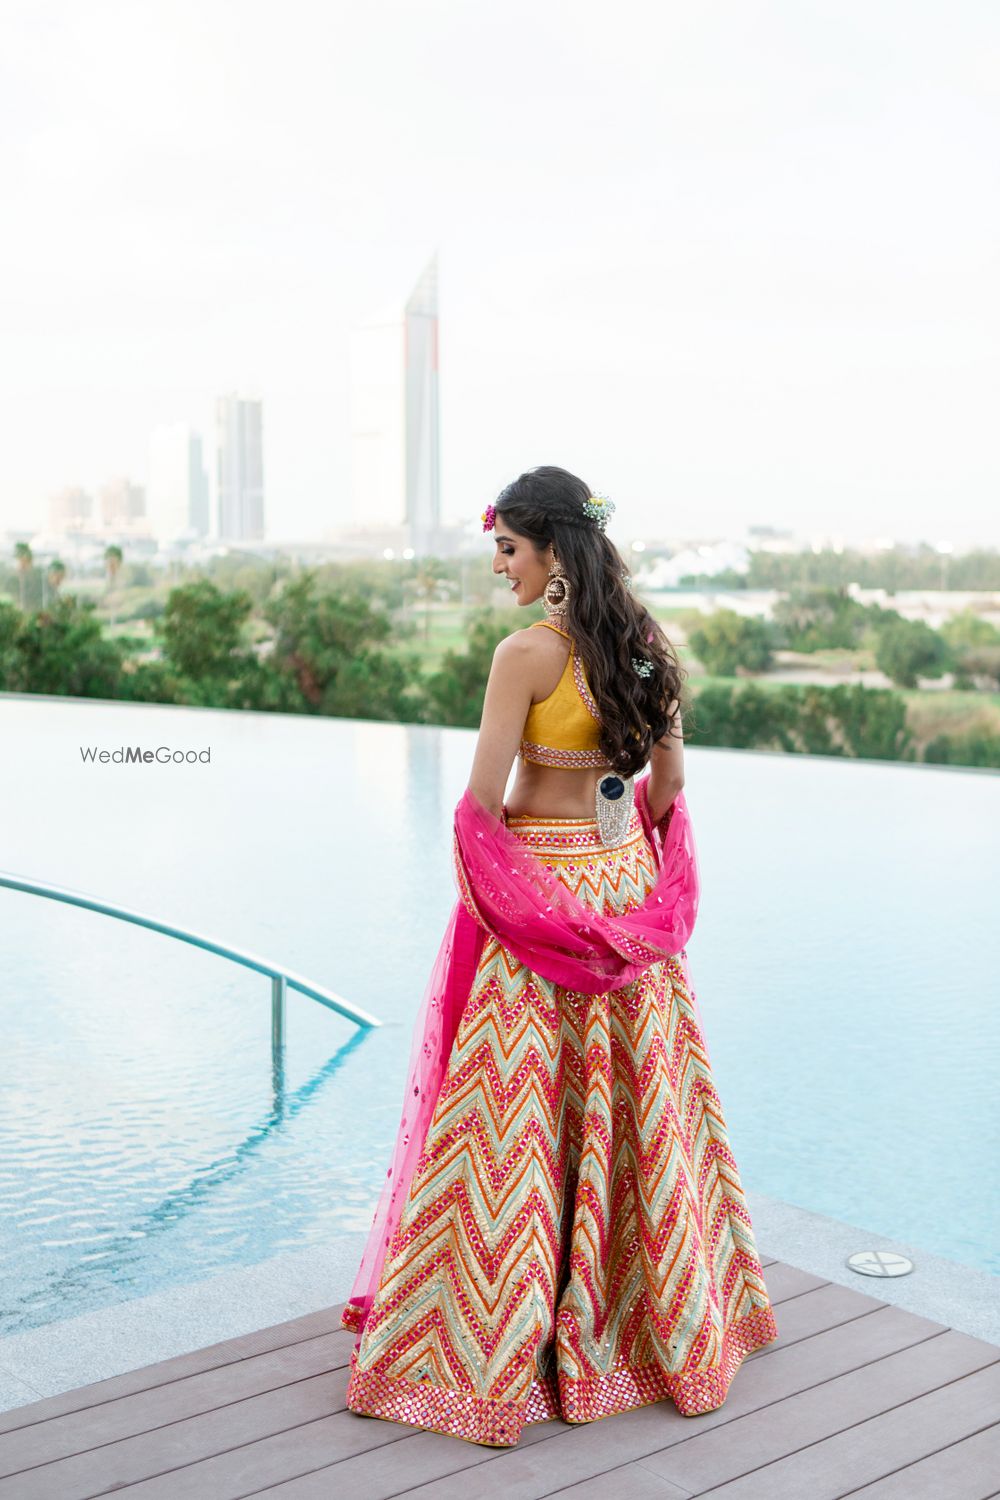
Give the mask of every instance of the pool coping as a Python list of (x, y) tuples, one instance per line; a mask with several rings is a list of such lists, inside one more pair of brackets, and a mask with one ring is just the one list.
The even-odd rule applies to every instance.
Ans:
[[(317, 724), (330, 721), (369, 726), (375, 724), (425, 732), (446, 732), (475, 736), (478, 730), (466, 726), (392, 720), (377, 720), (345, 715), (315, 715), (292, 711), (237, 709), (214, 705), (161, 703), (153, 701), (0, 690), (0, 702), (15, 701), (144, 708), (199, 713), (216, 713), (278, 719), (293, 719)], [(996, 767), (905, 760), (897, 758), (833, 754), (813, 751), (799, 752), (759, 746), (741, 747), (718, 745), (698, 745), (685, 741), (685, 753), (703, 751), (744, 756), (765, 756), (799, 760), (817, 760), (846, 764), (862, 764), (872, 766), (898, 766), (929, 771), (972, 773), (995, 777), (1000, 773)]]
[[(0, 1411), (4, 1411), (345, 1302), (359, 1265), (367, 1233), (333, 1235), (324, 1245), (284, 1253), (250, 1266), (236, 1267), (195, 1283), (180, 1285), (0, 1339)], [(748, 1189), (747, 1198), (759, 1253), (996, 1345), (1000, 1345), (1000, 1277)], [(870, 1249), (895, 1250), (914, 1261), (914, 1272), (903, 1277), (877, 1278), (860, 1275), (845, 1265), (847, 1255)]]

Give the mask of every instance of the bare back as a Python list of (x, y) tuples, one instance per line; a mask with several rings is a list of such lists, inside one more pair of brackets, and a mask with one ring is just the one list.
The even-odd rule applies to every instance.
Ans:
[[(607, 765), (568, 768), (541, 764), (518, 757), (515, 783), (506, 801), (508, 814), (559, 817), (594, 817), (597, 782), (613, 769)], [(552, 696), (563, 677), (571, 649), (571, 642), (553, 629), (531, 630), (533, 648), (529, 660), (533, 704), (544, 702)]]

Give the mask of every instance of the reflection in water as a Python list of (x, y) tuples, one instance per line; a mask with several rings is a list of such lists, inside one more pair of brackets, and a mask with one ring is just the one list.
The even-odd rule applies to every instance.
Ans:
[(192, 1180), (157, 1203), (128, 1228), (104, 1240), (99, 1259), (90, 1254), (59, 1272), (44, 1273), (37, 1288), (20, 1299), (17, 1311), (10, 1310), (4, 1320), (5, 1333), (35, 1327), (39, 1309), (71, 1306), (83, 1296), (92, 1305), (94, 1297), (138, 1278), (138, 1262), (147, 1255), (149, 1242), (159, 1235), (176, 1232), (184, 1217), (203, 1207), (208, 1199), (233, 1183), (236, 1176), (254, 1167), (256, 1157), (275, 1135), (318, 1099), (321, 1092), (372, 1034), (369, 1030), (357, 1030), (314, 1076), (286, 1096), (282, 1076), (273, 1109), (225, 1157), (200, 1168)]

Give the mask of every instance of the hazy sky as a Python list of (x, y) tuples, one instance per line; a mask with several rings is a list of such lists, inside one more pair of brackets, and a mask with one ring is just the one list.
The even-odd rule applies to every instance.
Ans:
[(252, 387), (264, 397), (266, 503), (270, 536), (315, 535), (347, 514), (349, 500), (348, 331), (353, 321), (405, 296), (434, 248), (440, 251), (443, 481), (445, 517), (476, 516), (506, 480), (535, 463), (562, 463), (617, 500), (617, 535), (734, 532), (750, 521), (851, 534), (1000, 542), (1000, 264), (1000, 9), (993, 0), (624, 0), (504, 0), (371, 0), (351, 5), (290, 0), (0, 0), (0, 190), (4, 223), (0, 254), (0, 526), (43, 524), (50, 490), (127, 473), (145, 483), (149, 428), (181, 419), (209, 428), (215, 392)]

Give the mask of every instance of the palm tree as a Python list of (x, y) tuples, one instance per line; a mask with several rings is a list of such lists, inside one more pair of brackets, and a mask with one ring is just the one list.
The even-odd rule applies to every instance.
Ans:
[(57, 593), (66, 575), (66, 567), (57, 556), (48, 564), (47, 575), (48, 581), (54, 591)]
[(424, 641), (429, 640), (429, 631), (431, 606), (435, 599), (446, 600), (451, 592), (451, 586), (445, 575), (446, 570), (441, 560), (433, 557), (419, 559), (414, 580), (414, 592), (423, 602)]
[[(110, 595), (114, 587), (116, 578), (122, 564), (123, 558), (122, 549), (113, 543), (106, 547), (103, 556), (107, 581), (106, 593)], [(116, 623), (113, 611), (111, 621), (112, 627)]]
[(19, 542), (15, 544), (15, 560), (19, 578), (19, 600), (21, 611), (25, 609), (25, 584), (26, 576), (33, 566), (33, 555), (29, 544), (25, 542)]

